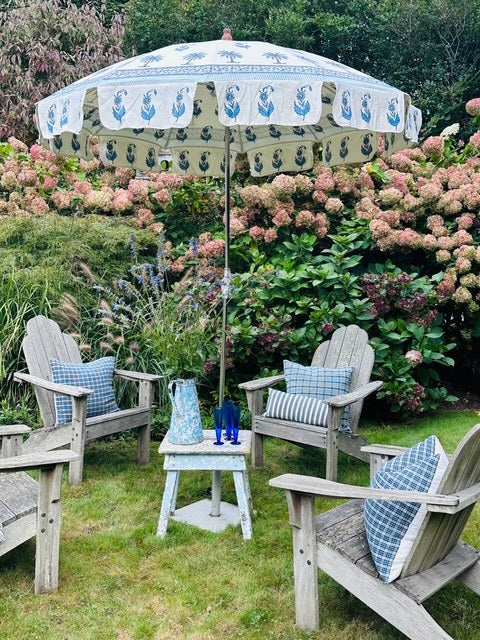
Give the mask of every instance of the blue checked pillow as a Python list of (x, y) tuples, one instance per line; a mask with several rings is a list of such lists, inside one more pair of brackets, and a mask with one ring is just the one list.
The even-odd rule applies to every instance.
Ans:
[[(380, 577), (384, 582), (392, 582), (400, 575), (427, 514), (426, 505), (368, 499), (365, 503), (364, 517), (366, 534), (371, 553)], [(437, 492), (448, 465), (448, 459), (437, 437), (431, 436), (421, 443), (394, 458), (375, 474), (371, 486), (375, 488), (405, 490), (429, 493)]]
[(275, 389), (269, 388), (268, 400), (265, 415), (267, 417), (275, 418), (326, 427), (327, 426), (328, 406), (322, 401), (315, 398), (293, 394), (286, 393)]
[[(304, 366), (284, 359), (284, 371), (287, 389), (287, 393), (317, 398), (321, 401), (331, 397), (348, 393), (350, 389), (351, 379), (354, 369), (353, 367), (339, 368), (325, 368)], [(341, 427), (341, 431), (351, 432), (349, 421), (349, 407), (347, 406), (344, 411)]]
[[(89, 396), (87, 402), (87, 417), (102, 415), (108, 413), (119, 411), (114, 394), (113, 383), (113, 378), (115, 366), (115, 357), (104, 357), (90, 363), (83, 364), (65, 363), (55, 359), (50, 359), (53, 382), (73, 386), (78, 386), (93, 390), (94, 394)], [(55, 395), (56, 423), (62, 425), (71, 423), (72, 417), (72, 399), (65, 396)]]

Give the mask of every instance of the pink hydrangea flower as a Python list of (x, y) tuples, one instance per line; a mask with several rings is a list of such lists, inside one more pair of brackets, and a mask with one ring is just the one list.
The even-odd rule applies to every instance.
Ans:
[(198, 253), (200, 257), (210, 258), (217, 259), (223, 256), (225, 249), (225, 241), (221, 239), (214, 239), (209, 241), (204, 244), (200, 244)]
[(119, 189), (114, 192), (111, 205), (112, 211), (120, 214), (125, 212), (132, 208), (132, 198), (130, 192), (124, 189)]
[(270, 243), (274, 241), (278, 238), (278, 235), (275, 229), (271, 228), (265, 232), (264, 239), (266, 243)]
[(315, 190), (326, 192), (333, 191), (335, 187), (335, 181), (332, 173), (330, 169), (326, 169), (320, 173), (317, 177), (315, 181)]
[(145, 227), (154, 223), (154, 216), (151, 210), (146, 208), (139, 208), (136, 213), (136, 218), (135, 222), (136, 226), (141, 227)]
[(17, 178), (16, 174), (12, 171), (5, 171), (2, 175), (0, 179), (0, 184), (8, 191), (13, 191), (18, 185)]
[(393, 206), (397, 204), (402, 200), (403, 196), (401, 191), (394, 187), (390, 187), (382, 190), (378, 193), (378, 198), (380, 202), (384, 205), (389, 206)]
[(36, 171), (30, 168), (24, 167), (18, 174), (17, 178), (19, 185), (24, 186), (35, 186), (37, 183), (37, 176)]
[(50, 191), (56, 189), (58, 185), (58, 179), (53, 177), (46, 177), (44, 181), (44, 182), (43, 186), (45, 190)]
[(422, 150), (425, 155), (429, 157), (441, 157), (444, 151), (445, 139), (440, 136), (431, 136), (425, 140), (422, 146)]
[(455, 266), (458, 273), (466, 273), (471, 271), (472, 264), (471, 261), (466, 258), (457, 258), (456, 264)]
[(92, 191), (92, 185), (88, 182), (77, 181), (73, 186), (74, 188), (74, 192), (77, 194), (87, 195), (88, 194)]
[(245, 231), (246, 227), (243, 221), (239, 218), (235, 216), (232, 216), (230, 220), (230, 230), (232, 237), (235, 237), (242, 234)]
[(446, 236), (442, 236), (438, 238), (438, 245), (439, 249), (443, 249), (449, 251), (453, 249), (455, 245), (455, 243), (452, 237)]
[(133, 201), (138, 203), (145, 202), (149, 195), (149, 186), (147, 181), (135, 179), (131, 179), (128, 185), (128, 190), (130, 193)]
[(170, 193), (166, 188), (162, 188), (153, 194), (153, 198), (157, 204), (159, 204), (162, 208), (166, 208), (172, 201), (172, 197)]
[(32, 214), (37, 215), (43, 215), (49, 212), (49, 208), (47, 203), (42, 197), (38, 196), (38, 197), (33, 198), (30, 204), (29, 208)]
[(103, 211), (109, 211), (111, 208), (112, 198), (110, 193), (105, 191), (91, 191), (85, 195), (84, 202), (84, 206), (88, 209)]
[(294, 177), (284, 174), (280, 174), (275, 177), (271, 183), (271, 187), (276, 196), (280, 197), (288, 197), (294, 194), (296, 189), (296, 182)]
[(286, 226), (290, 224), (292, 220), (287, 211), (283, 209), (280, 209), (276, 211), (275, 215), (272, 219), (273, 222), (277, 227)]
[(256, 185), (247, 185), (247, 186), (239, 190), (239, 194), (243, 201), (246, 207), (254, 207), (258, 206), (262, 204), (262, 191), (260, 186)]
[(265, 231), (264, 229), (258, 226), (252, 226), (249, 231), (249, 235), (255, 240), (260, 240), (258, 239), (263, 238)]
[(324, 205), (325, 209), (328, 213), (337, 214), (344, 212), (345, 207), (342, 201), (338, 198), (328, 198)]
[(74, 194), (72, 191), (65, 191), (61, 190), (56, 192), (52, 194), (51, 199), (56, 208), (61, 211), (69, 209), (72, 205)]
[(419, 365), (423, 362), (423, 357), (422, 353), (417, 350), (410, 350), (405, 354), (405, 358), (409, 364), (413, 367), (415, 367)]
[(455, 302), (462, 304), (466, 304), (472, 301), (472, 295), (470, 291), (465, 287), (459, 286), (455, 291), (452, 296)]
[(298, 214), (295, 221), (296, 226), (300, 228), (310, 228), (314, 226), (315, 221), (315, 217), (311, 211), (305, 210), (301, 210)]
[(8, 142), (11, 146), (14, 152), (27, 153), (28, 149), (27, 145), (13, 136), (12, 136), (8, 138)]
[(475, 117), (480, 115), (480, 98), (473, 98), (467, 102), (465, 107), (467, 112), (470, 116)]
[(461, 229), (453, 234), (452, 238), (455, 246), (459, 247), (462, 245), (468, 245), (473, 243), (473, 239), (472, 235), (465, 230)]
[(477, 153), (478, 152), (480, 151), (480, 131), (478, 131), (472, 135), (469, 140), (469, 143), (472, 147), (473, 151)]
[(441, 184), (435, 181), (429, 181), (417, 190), (419, 195), (425, 202), (430, 203), (435, 202), (442, 195), (443, 191)]
[(448, 250), (442, 249), (436, 252), (436, 259), (438, 263), (443, 264), (450, 262), (451, 258), (451, 254)]
[(438, 244), (437, 240), (434, 235), (430, 234), (427, 234), (423, 236), (422, 243), (423, 248), (428, 251), (434, 251), (438, 248)]
[(315, 188), (313, 183), (311, 179), (307, 175), (301, 174), (297, 174), (294, 176), (296, 187), (296, 193), (300, 194), (305, 196), (310, 194)]
[(387, 222), (377, 219), (373, 219), (370, 223), (369, 227), (373, 237), (376, 239), (388, 236), (391, 234), (392, 230), (390, 226)]
[(315, 190), (313, 193), (313, 201), (317, 204), (321, 205), (325, 204), (328, 198), (327, 194), (324, 192), (320, 190)]

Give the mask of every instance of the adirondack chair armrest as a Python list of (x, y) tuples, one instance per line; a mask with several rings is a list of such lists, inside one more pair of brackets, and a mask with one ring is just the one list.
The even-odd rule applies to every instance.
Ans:
[(285, 380), (284, 374), (276, 375), (257, 379), (238, 384), (239, 388), (244, 390), (247, 392), (251, 392), (268, 388), (277, 384), (280, 382)]
[(295, 493), (339, 499), (367, 499), (386, 500), (400, 502), (412, 502), (430, 505), (437, 505), (447, 507), (458, 507), (460, 500), (458, 495), (451, 495), (431, 494), (399, 490), (376, 489), (368, 487), (360, 487), (352, 485), (347, 485), (319, 478), (293, 474), (285, 474), (269, 480), (270, 486)]
[(342, 408), (365, 398), (369, 395), (377, 391), (384, 386), (382, 381), (373, 381), (354, 391), (349, 393), (331, 397), (325, 399), (324, 402), (329, 405), (335, 408)]
[(14, 374), (14, 380), (21, 383), (26, 382), (57, 394), (67, 396), (74, 398), (79, 398), (88, 396), (94, 394), (93, 390), (81, 387), (74, 386), (56, 383), (39, 377), (24, 373), (18, 372)]
[(51, 467), (60, 464), (69, 463), (79, 459), (79, 455), (69, 450), (56, 450), (54, 451), (41, 452), (39, 451), (34, 453), (5, 458), (0, 459), (0, 472), (23, 471), (34, 469), (39, 469), (47, 467)]
[(141, 372), (132, 371), (126, 370), (115, 370), (114, 372), (115, 376), (124, 379), (136, 381), (140, 381), (155, 382), (164, 378), (163, 375), (152, 374)]
[(458, 505), (454, 506), (432, 505), (427, 506), (428, 511), (453, 514), (459, 512), (477, 502), (480, 500), (480, 483), (477, 483), (469, 487), (455, 493), (459, 500)]
[(6, 425), (0, 427), (0, 438), (6, 437), (23, 435), (31, 432), (31, 428), (26, 425), (20, 424), (18, 425)]

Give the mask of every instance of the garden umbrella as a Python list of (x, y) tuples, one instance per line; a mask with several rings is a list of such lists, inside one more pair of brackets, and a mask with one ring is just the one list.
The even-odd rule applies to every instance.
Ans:
[(410, 97), (396, 88), (337, 62), (309, 53), (262, 42), (235, 41), (227, 28), (221, 40), (168, 46), (149, 53), (126, 59), (77, 81), (37, 104), (37, 120), (41, 137), (55, 152), (87, 159), (91, 157), (89, 137), (98, 136), (101, 160), (107, 165), (150, 171), (161, 170), (159, 155), (166, 149), (170, 149), (174, 172), (185, 175), (206, 176), (225, 176), (225, 269), (222, 283), (223, 309), (219, 392), (222, 403), (225, 386), (225, 337), (228, 299), (231, 288), (230, 257), (230, 180), (238, 153), (246, 153), (252, 175), (259, 177), (286, 171), (303, 171), (313, 168), (315, 143), (322, 145), (322, 161), (326, 166), (367, 161), (373, 157), (381, 141), (386, 153), (392, 153), (417, 141), (421, 123), (421, 112), (411, 104)]

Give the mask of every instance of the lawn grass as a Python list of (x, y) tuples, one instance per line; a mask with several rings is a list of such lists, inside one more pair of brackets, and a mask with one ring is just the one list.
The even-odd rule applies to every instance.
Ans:
[[(284, 492), (268, 487), (268, 479), (285, 472), (325, 476), (325, 453), (271, 440), (266, 445), (266, 467), (250, 474), (256, 516), (253, 541), (243, 542), (239, 527), (217, 535), (172, 522), (165, 540), (157, 540), (155, 533), (165, 477), (156, 444), (152, 449), (152, 463), (144, 469), (135, 464), (135, 442), (118, 440), (90, 445), (86, 451), (84, 484), (74, 489), (65, 484), (59, 592), (37, 597), (33, 595), (34, 542), (29, 542), (0, 559), (0, 637), (10, 640), (77, 640), (184, 639), (189, 640), (258, 639), (303, 640), (307, 638), (326, 640), (392, 640), (404, 637), (326, 576), (319, 575), (321, 599), (321, 631), (307, 635), (294, 628), (294, 608), (291, 535)], [(432, 433), (436, 433), (450, 452), (480, 417), (474, 412), (447, 412), (396, 427), (367, 425), (363, 431), (371, 442), (411, 445)], [(456, 640), (479, 640), (480, 599), (460, 585), (452, 585), (433, 597), (426, 608)], [(184, 473), (179, 492), (178, 507), (205, 497), (209, 482), (209, 473)], [(347, 483), (368, 484), (368, 465), (341, 455), (339, 480)], [(480, 548), (480, 513), (477, 507), (464, 535), (466, 541)], [(224, 498), (230, 502), (236, 501), (231, 474), (224, 474)], [(320, 512), (333, 507), (334, 501), (318, 500)]]

